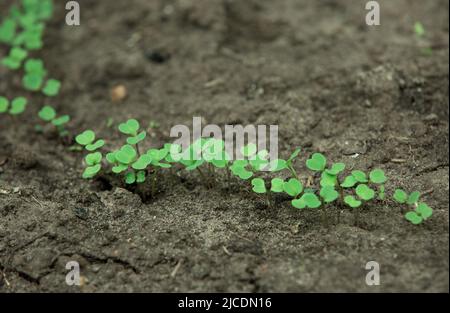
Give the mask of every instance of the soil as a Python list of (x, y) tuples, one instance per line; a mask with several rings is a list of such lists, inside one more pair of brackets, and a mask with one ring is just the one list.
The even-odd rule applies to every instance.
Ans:
[[(390, 178), (387, 189), (390, 195), (396, 186), (424, 192), (423, 200), (434, 208), (434, 216), (420, 226), (412, 226), (402, 217), (402, 208), (390, 200), (372, 203), (360, 210), (357, 222), (351, 210), (342, 210), (339, 224), (335, 218), (338, 207), (327, 207), (328, 222), (322, 210), (298, 211), (282, 198), (277, 198), (272, 208), (249, 190), (248, 184), (234, 180), (229, 190), (224, 182), (209, 190), (197, 174), (178, 170), (160, 177), (157, 196), (151, 197), (141, 190), (132, 190), (106, 175), (92, 182), (81, 179), (83, 153), (70, 151), (71, 142), (59, 140), (50, 129), (41, 135), (34, 130), (37, 110), (49, 99), (30, 94), (31, 105), (24, 115), (14, 120), (0, 115), (0, 292), (269, 292), (449, 292), (449, 88), (449, 1), (381, 1), (381, 26), (369, 27), (365, 24), (365, 1), (232, 0), (151, 0), (105, 1), (81, 0), (81, 27), (65, 26), (64, 2), (58, 1), (57, 11), (46, 32), (45, 48), (35, 55), (43, 58), (50, 73), (63, 81), (62, 94), (50, 102), (61, 112), (73, 116), (69, 129), (73, 135), (91, 127), (108, 140), (108, 148), (117, 148), (124, 139), (115, 129), (117, 123), (133, 116), (145, 124), (155, 120), (161, 127), (152, 130), (148, 145), (156, 147), (169, 140), (169, 129), (176, 124), (191, 125), (193, 116), (201, 116), (205, 124), (279, 124), (280, 153), (286, 157), (297, 145), (303, 149), (297, 167), (305, 178), (304, 160), (313, 152), (324, 152), (330, 160), (346, 162), (350, 168), (366, 169), (382, 168)], [(8, 96), (23, 95), (20, 74), (0, 69), (0, 94)], [(72, 259), (81, 263), (82, 286), (65, 285), (66, 263)], [(381, 268), (381, 285), (366, 286), (366, 262), (377, 261)], [(128, 95), (122, 102), (111, 102), (110, 91), (116, 85), (125, 85)], [(427, 31), (424, 38), (417, 38), (412, 27), (419, 20)], [(12, 1), (2, 1), (1, 14)], [(114, 119), (114, 127), (107, 127), (108, 118)], [(1, 47), (0, 54), (5, 55), (8, 47)], [(218, 182), (226, 180), (219, 173)]]

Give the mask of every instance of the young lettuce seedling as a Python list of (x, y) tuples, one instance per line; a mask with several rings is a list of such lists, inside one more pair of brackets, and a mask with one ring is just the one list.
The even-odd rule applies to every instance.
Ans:
[(70, 120), (70, 116), (68, 115), (57, 116), (57, 113), (53, 107), (46, 105), (39, 111), (38, 116), (44, 121), (51, 124), (56, 128), (58, 132), (61, 137), (64, 136), (68, 134), (67, 130), (65, 130), (65, 126)]
[(400, 189), (396, 189), (394, 195), (394, 200), (400, 204), (405, 204), (413, 208), (413, 211), (407, 212), (404, 217), (410, 222), (415, 225), (420, 224), (432, 216), (433, 212), (432, 208), (430, 208), (426, 203), (420, 202), (420, 192), (416, 191), (408, 195), (404, 190)]
[(101, 139), (96, 141), (96, 134), (91, 130), (87, 130), (82, 133), (78, 135), (75, 139), (77, 143), (85, 148), (90, 153), (85, 157), (85, 161), (86, 167), (83, 173), (82, 177), (85, 179), (90, 179), (96, 176), (100, 171), (102, 167), (101, 164), (103, 156), (100, 152), (94, 152), (101, 148), (105, 145), (105, 141)]
[(5, 18), (1, 24), (0, 25), (0, 43), (11, 44), (12, 44), (13, 41), (16, 35), (17, 24), (15, 20), (11, 18)]
[(9, 69), (14, 70), (16, 70), (20, 68), (24, 59), (27, 57), (28, 53), (27, 51), (21, 48), (17, 47), (13, 47), (10, 51), (9, 55), (3, 59), (2, 58), (1, 64), (2, 64)]
[(3, 113), (8, 113), (13, 116), (22, 114), (25, 110), (27, 105), (27, 99), (23, 97), (18, 97), (12, 100), (11, 103), (8, 99), (4, 97), (0, 97), (0, 114)]

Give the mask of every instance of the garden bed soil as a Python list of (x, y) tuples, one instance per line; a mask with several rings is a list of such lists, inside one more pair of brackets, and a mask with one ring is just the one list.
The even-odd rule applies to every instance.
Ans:
[[(338, 207), (326, 207), (327, 221), (322, 210), (295, 210), (286, 199), (276, 198), (272, 208), (250, 191), (248, 184), (234, 180), (229, 190), (221, 173), (216, 187), (207, 189), (198, 174), (177, 170), (160, 177), (157, 195), (151, 198), (142, 186), (134, 192), (106, 174), (93, 182), (81, 179), (83, 154), (69, 150), (70, 144), (48, 130), (44, 135), (35, 132), (36, 111), (50, 100), (32, 94), (28, 111), (15, 120), (0, 116), (0, 292), (62, 291), (93, 292), (298, 292), (349, 291), (354, 292), (449, 291), (449, 193), (448, 144), (449, 82), (448, 1), (381, 1), (381, 27), (368, 27), (365, 23), (364, 1), (297, 1), (153, 0), (103, 1), (81, 0), (81, 27), (64, 26), (64, 4), (58, 1), (56, 14), (47, 29), (44, 49), (36, 54), (44, 59), (50, 73), (63, 81), (62, 94), (50, 102), (62, 113), (73, 116), (69, 129), (73, 135), (91, 127), (115, 149), (124, 139), (115, 129), (117, 123), (134, 116), (146, 127), (153, 119), (160, 127), (152, 130), (147, 144), (156, 147), (169, 140), (169, 129), (176, 124), (191, 125), (193, 116), (202, 116), (204, 124), (279, 124), (280, 153), (285, 158), (296, 147), (303, 147), (297, 165), (302, 177), (308, 176), (303, 161), (314, 151), (324, 152), (330, 160), (346, 162), (350, 168), (366, 169), (383, 168), (390, 179), (386, 189), (391, 195), (395, 186), (425, 192), (424, 199), (434, 210), (434, 217), (417, 227), (404, 220), (401, 207), (390, 200), (375, 202), (361, 209), (356, 223), (352, 211), (342, 209), (340, 224), (335, 221)], [(19, 75), (1, 68), (0, 94), (10, 97), (23, 94)], [(66, 263), (73, 259), (81, 264), (82, 285), (77, 287), (65, 285)], [(381, 286), (367, 286), (365, 264), (373, 260), (381, 265)], [(121, 102), (111, 102), (110, 91), (116, 85), (125, 85), (128, 96)], [(417, 20), (425, 25), (426, 37), (418, 39), (412, 27)], [(3, 16), (9, 1), (0, 5)], [(114, 119), (114, 127), (107, 127), (108, 118)]]

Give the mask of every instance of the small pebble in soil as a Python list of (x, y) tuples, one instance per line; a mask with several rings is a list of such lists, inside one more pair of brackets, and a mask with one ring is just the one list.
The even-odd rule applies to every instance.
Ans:
[(75, 207), (74, 210), (74, 215), (83, 220), (86, 220), (88, 217), (88, 209), (80, 207)]
[(113, 87), (111, 91), (111, 100), (116, 103), (121, 101), (125, 99), (127, 95), (127, 90), (125, 86), (123, 85), (118, 85), (114, 87)]

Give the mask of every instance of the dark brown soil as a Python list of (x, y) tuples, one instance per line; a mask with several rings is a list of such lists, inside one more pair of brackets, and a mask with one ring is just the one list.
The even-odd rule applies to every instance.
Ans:
[[(53, 135), (35, 133), (36, 113), (47, 99), (34, 95), (29, 110), (16, 121), (0, 115), (0, 292), (55, 291), (250, 292), (365, 291), (414, 292), (449, 291), (449, 150), (448, 135), (449, 97), (449, 21), (447, 0), (421, 1), (401, 0), (381, 1), (381, 27), (366, 27), (364, 1), (231, 0), (150, 0), (105, 1), (83, 0), (81, 27), (65, 27), (63, 2), (58, 1), (58, 10), (46, 35), (46, 46), (40, 53), (52, 75), (64, 80), (62, 95), (52, 102), (60, 112), (72, 115), (70, 130), (74, 134), (88, 128), (95, 129), (115, 149), (124, 139), (105, 123), (111, 116), (116, 123), (135, 116), (145, 125), (153, 120), (161, 124), (150, 139), (154, 147), (166, 141), (171, 126), (192, 123), (192, 116), (202, 116), (207, 124), (280, 124), (280, 150), (284, 157), (297, 146), (303, 147), (302, 159), (314, 151), (324, 152), (331, 160), (346, 162), (352, 168), (383, 168), (390, 176), (389, 193), (397, 186), (425, 192), (424, 200), (434, 208), (434, 217), (417, 227), (404, 220), (399, 206), (390, 201), (370, 205), (360, 211), (359, 222), (355, 225), (352, 212), (343, 210), (340, 223), (324, 224), (322, 210), (298, 211), (280, 198), (272, 209), (248, 190), (248, 186), (235, 180), (230, 193), (222, 183), (212, 190), (205, 188), (199, 176), (182, 171), (162, 176), (157, 197), (151, 199), (111, 185), (109, 177), (92, 182), (81, 180), (83, 154), (71, 151)], [(0, 69), (0, 94), (10, 97), (23, 94), (19, 74)], [(67, 261), (79, 260), (83, 279), (82, 287), (67, 287), (65, 280)], [(366, 263), (373, 260), (381, 264), (381, 286), (373, 287), (365, 285)], [(117, 84), (125, 84), (129, 95), (123, 103), (111, 103), (109, 90)], [(412, 28), (417, 20), (423, 23), (427, 32), (424, 39), (417, 39)], [(331, 217), (338, 210), (330, 206)], [(1, 4), (2, 15), (7, 4)], [(302, 162), (297, 165), (304, 174)]]

